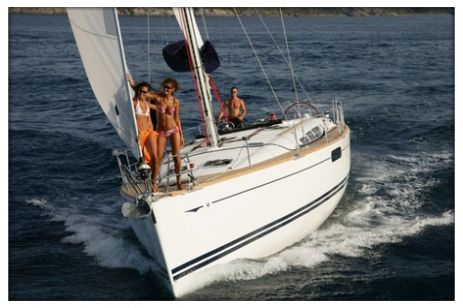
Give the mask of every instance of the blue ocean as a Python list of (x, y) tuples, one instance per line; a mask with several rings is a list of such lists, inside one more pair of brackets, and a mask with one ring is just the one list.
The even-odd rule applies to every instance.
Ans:
[[(333, 98), (343, 101), (346, 122), (351, 128), (352, 167), (346, 193), (333, 214), (319, 229), (300, 242), (276, 254), (260, 260), (240, 260), (210, 269), (201, 288), (179, 300), (454, 300), (455, 294), (455, 119), (454, 15), (437, 16), (363, 17), (287, 17), (285, 23), (291, 61), (305, 89), (298, 92), (299, 98), (314, 98), (321, 110), (329, 110)], [(98, 105), (89, 84), (66, 16), (9, 15), (8, 186), (8, 294), (10, 300), (172, 300), (160, 280), (159, 270), (137, 239), (128, 222), (121, 215), (120, 176), (113, 150), (124, 147)], [(128, 66), (136, 81), (150, 81), (156, 88), (164, 77), (175, 77), (181, 85), (177, 95), (183, 105), (180, 113), (184, 127), (193, 135), (200, 120), (190, 74), (172, 72), (162, 60), (161, 50), (167, 43), (182, 39), (173, 17), (145, 17), (123, 16), (120, 20)], [(271, 111), (280, 111), (236, 17), (198, 19), (199, 26), (216, 47), (222, 65), (212, 76), (223, 99), (227, 98), (231, 86), (237, 86), (248, 107), (249, 121), (264, 117)], [(288, 106), (295, 97), (290, 71), (258, 17), (242, 17), (243, 22), (281, 103)], [(264, 20), (287, 57), (283, 28), (278, 16)]]

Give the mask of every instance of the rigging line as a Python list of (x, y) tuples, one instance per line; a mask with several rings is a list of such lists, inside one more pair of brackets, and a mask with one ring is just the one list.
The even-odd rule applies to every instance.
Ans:
[(295, 92), (295, 98), (296, 102), (299, 102), (296, 84), (295, 75), (293, 68), (290, 52), (289, 46), (287, 38), (286, 30), (282, 12), (281, 8), (279, 8), (281, 20), (283, 31), (285, 41), (287, 50), (288, 58), (288, 63), (291, 73), (293, 84), (293, 85)]
[(164, 14), (160, 14), (161, 22), (162, 25), (161, 30), (162, 28), (161, 37), (161, 44), (163, 45), (167, 45), (167, 35), (166, 24)]
[(228, 124), (229, 120), (226, 110), (222, 101), (220, 95), (213, 79), (210, 75), (209, 81), (210, 87), (211, 87), (216, 97), (216, 99), (221, 109), (221, 111), (225, 117)]
[(205, 13), (204, 15), (205, 8), (201, 8), (201, 14), (203, 25), (207, 40), (211, 39), (209, 37), (209, 35), (208, 30), (205, 18)]
[[(114, 19), (116, 32), (115, 36), (118, 43), (119, 48), (120, 58), (123, 64), (123, 72), (124, 76), (123, 77), (125, 80), (128, 73), (128, 68), (122, 38), (117, 9), (113, 8), (112, 10), (114, 15)], [(130, 142), (129, 148), (133, 147), (133, 141), (137, 144), (136, 149), (136, 153), (131, 149), (132, 154), (138, 159), (143, 157), (143, 153), (139, 141), (137, 132), (138, 130), (138, 125), (137, 125), (135, 113), (133, 108), (130, 108), (130, 118), (129, 123), (132, 128), (128, 130), (130, 131), (134, 129), (135, 136), (135, 140)], [(130, 105), (133, 97), (128, 81), (126, 79), (125, 83), (125, 87), (130, 101), (129, 100)], [(119, 129), (118, 132), (124, 131), (124, 129)], [(122, 124), (118, 120), (118, 125)], [(124, 128), (127, 129), (127, 127)]]
[[(261, 22), (270, 36), (275, 46), (278, 50), (283, 58), (286, 64), (289, 66), (288, 60), (281, 49), (279, 45), (276, 41), (274, 36), (271, 32), (266, 23), (260, 14), (257, 8), (255, 8), (255, 10)], [(294, 71), (294, 75), (298, 82), (300, 87), (309, 101), (313, 101), (312, 100), (310, 96), (305, 89), (299, 77), (297, 76), (295, 72)]]
[(288, 120), (286, 116), (285, 112), (273, 88), (269, 78), (262, 64), (258, 55), (250, 38), (238, 14), (237, 10), (234, 7), (233, 9), (243, 31), (254, 54), (259, 65), (270, 88), (276, 100), (285, 119), (286, 120)]
[[(301, 107), (299, 103), (299, 100), (296, 85), (295, 76), (291, 59), (289, 46), (287, 38), (285, 25), (281, 8), (279, 8), (281, 20), (283, 31), (285, 41), (288, 55), (289, 68), (290, 68), (295, 94), (295, 98), (297, 105), (297, 110), (299, 118), (302, 119), (302, 117)], [(296, 122), (294, 122), (294, 124), (293, 128), (296, 144), (296, 146), (299, 150), (299, 146), (297, 133), (296, 126)], [(301, 128), (302, 136), (305, 136), (304, 125), (301, 125)], [(300, 123), (302, 123), (302, 120), (301, 121)]]
[(150, 53), (150, 8), (148, 8), (147, 11), (147, 57), (148, 65), (147, 63), (148, 75), (148, 83), (151, 83), (151, 72)]

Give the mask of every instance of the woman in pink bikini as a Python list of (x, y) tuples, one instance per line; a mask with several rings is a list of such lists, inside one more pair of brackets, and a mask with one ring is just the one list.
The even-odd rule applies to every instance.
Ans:
[(180, 103), (178, 99), (172, 95), (178, 88), (178, 84), (176, 80), (171, 78), (166, 78), (161, 84), (163, 90), (149, 95), (156, 101), (157, 119), (158, 145), (158, 157), (156, 171), (159, 174), (160, 166), (165, 150), (167, 139), (170, 141), (176, 175), (176, 184), (178, 190), (183, 190), (184, 188), (181, 181), (181, 164), (180, 149), (184, 143), (182, 128), (179, 115), (180, 107)]

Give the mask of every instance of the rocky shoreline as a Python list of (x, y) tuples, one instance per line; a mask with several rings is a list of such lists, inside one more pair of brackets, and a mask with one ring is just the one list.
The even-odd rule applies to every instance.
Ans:
[[(417, 8), (391, 8), (386, 8), (282, 8), (284, 16), (378, 16), (395, 16), (418, 15), (454, 15), (454, 8), (427, 8), (423, 7)], [(65, 8), (49, 7), (9, 7), (9, 14), (25, 14), (48, 15), (66, 15)], [(145, 16), (149, 13), (152, 16), (169, 16), (173, 15), (171, 8), (118, 8), (119, 14), (127, 16)], [(208, 16), (217, 16), (221, 17), (234, 16), (235, 14), (233, 8), (196, 8), (196, 13)], [(263, 16), (279, 16), (279, 10), (276, 8), (259, 8), (259, 14)], [(237, 8), (238, 13), (242, 16), (257, 16), (256, 12), (254, 8)]]

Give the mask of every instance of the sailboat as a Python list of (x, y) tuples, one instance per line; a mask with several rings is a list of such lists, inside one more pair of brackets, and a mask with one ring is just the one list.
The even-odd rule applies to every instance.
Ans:
[(284, 111), (281, 119), (272, 118), (254, 123), (239, 129), (219, 128), (214, 121), (209, 77), (200, 50), (204, 46), (192, 8), (173, 8), (175, 16), (184, 35), (184, 47), (192, 62), (195, 87), (200, 100), (206, 128), (201, 136), (186, 144), (181, 151), (185, 190), (176, 190), (172, 156), (166, 155), (160, 171), (158, 192), (151, 192), (150, 178), (140, 150), (132, 101), (133, 93), (126, 79), (128, 72), (117, 12), (114, 8), (68, 8), (68, 17), (89, 82), (102, 109), (128, 149), (116, 153), (122, 180), (121, 193), (128, 201), (122, 205), (122, 213), (129, 221), (138, 239), (162, 271), (168, 289), (174, 297), (180, 297), (198, 288), (198, 277), (215, 266), (243, 258), (256, 259), (272, 255), (297, 242), (316, 229), (330, 216), (345, 192), (350, 172), (350, 131), (344, 120), (342, 104), (336, 101), (328, 112), (321, 113), (311, 102), (296, 102)]

